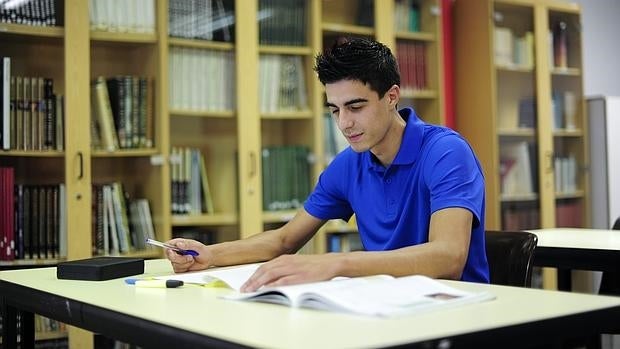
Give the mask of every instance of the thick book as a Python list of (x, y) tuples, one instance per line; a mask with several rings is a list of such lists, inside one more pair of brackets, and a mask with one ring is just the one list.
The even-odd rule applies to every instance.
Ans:
[[(223, 295), (222, 298), (230, 300), (266, 302), (293, 307), (298, 307), (371, 316), (387, 317), (414, 314), (467, 304), (491, 300), (495, 298), (493, 294), (486, 292), (472, 292), (464, 291), (428, 277), (420, 275), (397, 277), (386, 275), (375, 275), (366, 277), (348, 278), (338, 277), (333, 280), (277, 287), (264, 287), (255, 292), (247, 293), (237, 292)], [(238, 291), (245, 281), (253, 274), (260, 264), (249, 264), (231, 268), (220, 268), (211, 270), (164, 276), (158, 278), (181, 280), (187, 283), (210, 284), (224, 284)]]

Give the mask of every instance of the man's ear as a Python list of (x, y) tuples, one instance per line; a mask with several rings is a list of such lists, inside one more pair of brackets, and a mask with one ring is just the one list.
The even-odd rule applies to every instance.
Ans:
[(386, 97), (388, 98), (388, 102), (390, 106), (396, 108), (400, 98), (400, 89), (398, 85), (394, 84), (386, 93)]

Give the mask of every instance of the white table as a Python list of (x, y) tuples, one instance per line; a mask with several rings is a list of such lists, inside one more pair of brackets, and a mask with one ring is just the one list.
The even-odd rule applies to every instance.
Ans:
[[(56, 267), (0, 272), (0, 303), (5, 317), (3, 342), (8, 344), (15, 340), (14, 316), (21, 311), (27, 320), (26, 329), (32, 329), (32, 313), (38, 313), (81, 328), (149, 348), (192, 347), (347, 348), (372, 348), (405, 345), (416, 347), (502, 347), (508, 344), (523, 347), (530, 346), (535, 341), (562, 338), (569, 335), (579, 336), (620, 331), (620, 297), (612, 297), (451, 281), (447, 281), (451, 286), (473, 291), (485, 290), (496, 294), (496, 300), (397, 318), (386, 319), (293, 308), (277, 305), (223, 300), (216, 297), (229, 290), (189, 286), (173, 289), (158, 289), (138, 288), (125, 284), (123, 278), (103, 281), (56, 280)], [(167, 260), (146, 261), (146, 273), (150, 275), (167, 274), (172, 271)], [(26, 333), (24, 340), (33, 341), (35, 336)]]
[(571, 228), (553, 228), (549, 229), (528, 230), (538, 236), (538, 242), (534, 257), (534, 265), (544, 267), (551, 267), (558, 268), (558, 288), (565, 290), (570, 290), (570, 271), (574, 269), (598, 271), (620, 272), (620, 230)]

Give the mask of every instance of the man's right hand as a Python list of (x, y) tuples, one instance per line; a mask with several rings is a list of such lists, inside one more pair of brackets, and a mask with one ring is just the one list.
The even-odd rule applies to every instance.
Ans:
[(175, 273), (180, 273), (190, 271), (202, 270), (212, 266), (213, 257), (207, 246), (195, 240), (179, 238), (171, 239), (167, 243), (186, 250), (193, 250), (198, 252), (198, 256), (185, 255), (181, 255), (170, 249), (166, 249), (166, 256), (170, 261)]

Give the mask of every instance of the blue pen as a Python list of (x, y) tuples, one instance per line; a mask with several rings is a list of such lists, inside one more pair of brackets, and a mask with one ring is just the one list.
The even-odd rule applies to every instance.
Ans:
[(189, 255), (195, 257), (199, 255), (199, 253), (194, 250), (189, 250), (182, 249), (172, 245), (158, 241), (153, 239), (147, 238), (146, 243), (157, 246), (170, 249), (176, 252), (177, 254), (182, 255)]

